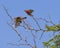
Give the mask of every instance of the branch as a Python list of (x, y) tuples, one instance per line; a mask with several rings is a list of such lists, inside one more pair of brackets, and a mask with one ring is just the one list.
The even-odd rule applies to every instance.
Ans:
[(36, 31), (38, 30), (31, 29), (29, 25), (30, 24), (27, 24), (24, 20), (24, 24), (27, 26), (28, 30), (31, 30), (31, 35), (32, 33), (34, 43), (34, 47), (31, 48), (38, 48), (36, 47), (36, 43), (35, 39), (36, 39), (34, 34), (32, 32), (33, 30)]
[(31, 29), (31, 33), (33, 37), (34, 44), (34, 48), (37, 48), (36, 42), (35, 38), (36, 40), (36, 35), (33, 34)]
[[(47, 20), (43, 18), (38, 18), (48, 23), (52, 23), (51, 24), (55, 25), (51, 19), (51, 18), (48, 14), (50, 21)], [(43, 35), (45, 31), (48, 31), (46, 30), (44, 31), (43, 29), (43, 31), (40, 38), (40, 40)], [(56, 32), (53, 32), (53, 36), (55, 33)]]
[(32, 16), (31, 16), (36, 23), (40, 30), (41, 30), (41, 28), (39, 24), (36, 19)]
[(22, 38), (21, 34), (17, 31), (19, 30), (15, 30), (17, 29), (15, 28), (11, 25), (8, 23), (6, 23), (10, 26), (11, 26), (12, 29), (16, 32), (20, 39), (21, 38), (20, 40), (27, 42), (26, 43), (26, 45), (32, 46), (33, 45), (29, 44), (27, 40)]
[(13, 20), (12, 16), (9, 14), (7, 9), (4, 4), (3, 7), (6, 13), (10, 18), (12, 20)]
[(33, 47), (29, 44), (20, 44), (14, 43), (16, 44), (10, 43), (9, 43), (7, 44), (18, 46), (28, 46)]
[(50, 20), (50, 21), (47, 20), (43, 18), (38, 18), (36, 19), (40, 19), (48, 23), (52, 23), (51, 24), (55, 25), (51, 19), (51, 18), (52, 17), (48, 16)]
[(8, 23), (7, 23), (17, 34), (19, 37), (20, 38), (22, 39), (21, 34), (17, 31), (19, 30), (15, 30), (17, 29), (15, 28), (11, 25)]

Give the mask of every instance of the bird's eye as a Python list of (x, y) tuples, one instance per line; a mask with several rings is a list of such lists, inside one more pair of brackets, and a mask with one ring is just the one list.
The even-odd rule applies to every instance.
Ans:
[(25, 20), (27, 17), (24, 17)]

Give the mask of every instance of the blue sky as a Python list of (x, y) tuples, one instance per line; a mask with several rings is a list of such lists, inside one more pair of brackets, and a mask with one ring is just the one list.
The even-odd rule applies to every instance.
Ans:
[[(52, 20), (55, 24), (58, 24), (60, 19), (60, 0), (36, 0), (34, 1), (34, 0), (0, 0), (0, 48), (20, 48), (16, 46), (12, 46), (7, 44), (8, 42), (12, 42), (13, 43), (18, 41), (18, 37), (14, 30), (12, 30), (10, 26), (7, 25), (7, 23), (6, 23), (8, 21), (9, 22), (10, 21), (10, 18), (7, 15), (2, 6), (4, 4), (8, 8), (8, 10), (12, 17), (16, 17), (16, 16), (23, 16), (24, 17), (26, 16), (27, 17), (28, 15), (24, 12), (25, 9), (33, 9), (34, 11), (33, 15), (34, 15), (34, 17), (37, 17), (37, 18), (42, 17), (42, 18), (48, 18), (48, 14), (50, 15)], [(38, 48), (43, 48), (43, 46), (42, 43), (41, 43), (42, 41), (46, 41), (47, 39), (49, 39), (49, 35), (51, 35), (52, 36), (52, 34), (51, 33), (48, 33), (46, 34), (46, 33), (44, 34), (43, 38), (39, 41), (37, 40), (38, 42), (37, 42)], [(43, 25), (46, 24), (43, 21), (42, 22), (39, 22), (42, 28)], [(37, 33), (37, 36), (41, 35), (41, 32)], [(24, 35), (24, 33), (22, 33), (23, 32), (23, 29), (21, 30), (22, 32), (21, 33)], [(30, 21), (31, 19), (29, 16), (28, 19)], [(32, 41), (30, 40), (31, 39), (31, 37), (29, 37), (29, 41)], [(22, 47), (22, 48), (27, 48), (27, 47)], [(33, 22), (31, 22), (33, 26)], [(35, 27), (37, 27), (36, 25)], [(40, 43), (39, 42), (40, 42)]]

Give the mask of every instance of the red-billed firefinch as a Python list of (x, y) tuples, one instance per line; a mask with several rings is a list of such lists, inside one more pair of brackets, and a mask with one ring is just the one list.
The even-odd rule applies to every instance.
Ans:
[(30, 9), (28, 10), (24, 10), (29, 16), (33, 16), (32, 13), (34, 10)]

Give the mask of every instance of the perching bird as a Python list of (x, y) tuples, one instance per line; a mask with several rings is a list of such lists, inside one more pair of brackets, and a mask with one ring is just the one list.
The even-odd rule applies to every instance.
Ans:
[(18, 25), (19, 27), (21, 22), (22, 23), (23, 20), (27, 18), (28, 17), (22, 17), (24, 18), (20, 17), (16, 17), (14, 20), (15, 24), (15, 29)]
[(33, 16), (32, 13), (34, 10), (30, 9), (28, 10), (24, 10), (29, 16)]

